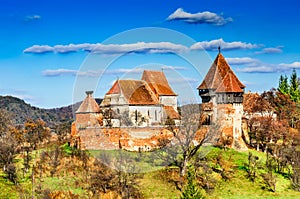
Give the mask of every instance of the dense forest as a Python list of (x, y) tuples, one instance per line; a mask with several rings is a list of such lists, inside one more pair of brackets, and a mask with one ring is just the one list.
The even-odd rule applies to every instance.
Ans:
[[(278, 87), (262, 93), (244, 93), (244, 118), (247, 122), (248, 136), (245, 140), (248, 146), (249, 150), (245, 152), (239, 152), (226, 147), (226, 138), (222, 139), (216, 146), (202, 146), (202, 142), (195, 144), (193, 139), (199, 126), (194, 122), (199, 118), (199, 114), (194, 114), (199, 110), (190, 106), (180, 107), (187, 110), (182, 111), (182, 128), (175, 133), (172, 123), (168, 124), (167, 128), (173, 133), (180, 144), (175, 148), (170, 148), (152, 153), (118, 151), (85, 151), (72, 147), (70, 137), (72, 112), (70, 107), (46, 110), (33, 107), (16, 98), (10, 97), (1, 97), (0, 104), (1, 108), (0, 113), (0, 183), (1, 189), (0, 198), (262, 198), (296, 198), (300, 196), (300, 95), (298, 78), (295, 69), (290, 77), (280, 76)], [(136, 169), (137, 165), (141, 170), (151, 167), (152, 171), (146, 172)], [(108, 159), (111, 154), (116, 158)]]

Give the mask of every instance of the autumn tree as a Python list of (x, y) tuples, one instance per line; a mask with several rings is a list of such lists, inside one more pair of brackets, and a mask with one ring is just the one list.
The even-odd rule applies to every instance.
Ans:
[(136, 174), (139, 172), (133, 163), (133, 161), (129, 154), (125, 151), (120, 150), (116, 153), (115, 153), (113, 158), (112, 158), (106, 154), (101, 154), (95, 162), (94, 165), (94, 169), (92, 172), (89, 189), (91, 190), (94, 196), (98, 196), (102, 193), (112, 192), (116, 193), (123, 198), (140, 198), (142, 197), (138, 189), (137, 190), (138, 184), (138, 179), (140, 174)]
[(14, 183), (18, 182), (17, 181), (16, 171), (16, 167), (14, 162), (15, 158), (19, 151), (18, 143), (15, 140), (13, 136), (9, 133), (5, 134), (7, 135), (1, 137), (0, 140), (0, 165), (3, 169), (4, 173), (5, 173), (7, 178)]
[(92, 192), (93, 196), (100, 196), (100, 193), (106, 193), (115, 189), (115, 183), (114, 185), (115, 176), (111, 169), (105, 165), (100, 162), (99, 160), (95, 160), (94, 165), (94, 170), (93, 168), (92, 174), (90, 178), (89, 185), (88, 189)]
[(66, 123), (61, 123), (56, 125), (54, 131), (55, 129), (56, 136), (57, 134), (58, 143), (62, 143), (61, 144), (67, 141), (69, 137), (68, 136), (70, 135), (71, 129), (71, 122), (64, 122)]
[(36, 150), (38, 145), (44, 141), (49, 139), (51, 135), (50, 133), (50, 129), (46, 127), (46, 126), (45, 122), (39, 119), (37, 120), (28, 119), (25, 123), (24, 127), (25, 133), (25, 139), (30, 145), (32, 149)]

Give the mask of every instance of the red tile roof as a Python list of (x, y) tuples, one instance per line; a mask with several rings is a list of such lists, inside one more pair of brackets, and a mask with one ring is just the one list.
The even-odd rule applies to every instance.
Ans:
[(116, 81), (115, 82), (111, 88), (107, 93), (108, 94), (120, 94), (120, 87), (118, 82), (120, 81), (118, 80)]
[(142, 80), (146, 81), (149, 85), (153, 92), (158, 96), (176, 96), (175, 92), (173, 91), (168, 82), (166, 78), (164, 73), (161, 71), (154, 71), (146, 70), (144, 72), (143, 71)]
[(179, 114), (174, 108), (175, 107), (169, 106), (165, 106), (163, 107), (165, 112), (168, 117), (169, 115), (169, 118), (174, 119), (180, 119), (180, 115)]
[(216, 90), (215, 92), (219, 93), (234, 92), (243, 92), (243, 91), (239, 84), (238, 80), (235, 75), (234, 75), (232, 71), (229, 71), (224, 78), (222, 82)]
[(158, 100), (147, 83), (145, 81), (139, 80), (117, 80), (107, 94), (123, 94), (129, 104), (134, 105), (149, 105), (158, 104)]
[(99, 113), (100, 111), (100, 110), (99, 106), (95, 100), (92, 95), (93, 92), (91, 91), (87, 91), (86, 93), (87, 95), (83, 102), (82, 102), (80, 106), (76, 112), (77, 113)]
[(203, 81), (199, 86), (198, 89), (211, 89), (216, 91), (217, 92), (243, 92), (242, 88), (246, 87), (241, 83), (232, 70), (221, 53), (219, 53), (214, 61), (214, 62), (208, 72)]

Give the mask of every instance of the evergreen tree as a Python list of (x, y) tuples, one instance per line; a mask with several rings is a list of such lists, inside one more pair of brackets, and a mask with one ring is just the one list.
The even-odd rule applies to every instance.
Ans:
[(202, 199), (206, 198), (202, 195), (201, 191), (198, 187), (195, 181), (195, 173), (194, 168), (190, 167), (188, 167), (187, 174), (186, 179), (187, 177), (187, 184), (185, 186), (181, 196), (181, 199)]
[(295, 69), (294, 69), (292, 74), (290, 78), (290, 81), (289, 92), (291, 100), (295, 102), (299, 102), (300, 98), (300, 96), (299, 85), (297, 75)]
[(286, 75), (285, 76), (281, 75), (279, 81), (279, 85), (278, 89), (281, 93), (285, 94), (289, 94), (289, 88), (288, 79)]

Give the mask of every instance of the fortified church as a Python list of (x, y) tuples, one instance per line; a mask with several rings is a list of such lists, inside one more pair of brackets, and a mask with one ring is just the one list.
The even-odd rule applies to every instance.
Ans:
[[(72, 137), (78, 147), (85, 149), (121, 149), (137, 151), (143, 150), (144, 151), (151, 150), (157, 147), (159, 139), (163, 138), (172, 139), (173, 133), (164, 128), (167, 122), (171, 121), (176, 126), (180, 126), (180, 116), (177, 105), (177, 96), (169, 84), (163, 71), (157, 71), (145, 70), (140, 80), (116, 80), (113, 85), (106, 94), (101, 104), (97, 104), (92, 95), (93, 91), (86, 91), (86, 97), (76, 112), (76, 119), (72, 126)], [(218, 134), (217, 138), (209, 141), (213, 144), (219, 142), (222, 136), (230, 138), (229, 146), (242, 150), (247, 148), (243, 140), (244, 135), (242, 130), (243, 102), (244, 86), (234, 73), (219, 50), (218, 54), (204, 79), (197, 89), (202, 100), (201, 124), (199, 131), (207, 132), (208, 129), (216, 128), (216, 131), (209, 131)]]

